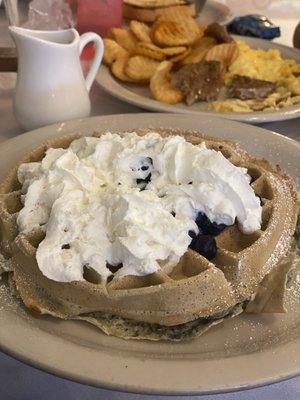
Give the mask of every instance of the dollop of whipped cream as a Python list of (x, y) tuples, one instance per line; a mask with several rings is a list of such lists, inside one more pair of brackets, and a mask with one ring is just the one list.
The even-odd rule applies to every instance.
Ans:
[(36, 256), (39, 267), (44, 275), (56, 281), (66, 282), (84, 279), (84, 268), (92, 268), (105, 280), (112, 274), (110, 266), (121, 266), (114, 275), (148, 275), (160, 269), (159, 262), (167, 262), (175, 265), (191, 243), (190, 230), (199, 233), (195, 220), (198, 212), (204, 212), (213, 223), (231, 225), (237, 220), (242, 231), (248, 234), (261, 228), (261, 209), (260, 202), (250, 185), (250, 178), (246, 169), (236, 167), (219, 152), (206, 148), (205, 144), (193, 145), (180, 136), (161, 137), (158, 133), (153, 132), (143, 136), (129, 133), (122, 135), (107, 133), (99, 138), (86, 137), (73, 141), (67, 149), (48, 149), (42, 161), (23, 164), (18, 168), (18, 178), (22, 185), (24, 207), (20, 210), (17, 220), (19, 231), (26, 233), (42, 227), (46, 235), (39, 245)]

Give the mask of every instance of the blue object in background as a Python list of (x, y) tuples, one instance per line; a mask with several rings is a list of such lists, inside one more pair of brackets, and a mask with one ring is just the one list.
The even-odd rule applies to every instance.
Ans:
[(227, 26), (228, 31), (231, 33), (247, 36), (251, 36), (269, 40), (280, 36), (280, 28), (272, 23), (267, 17), (260, 15), (244, 15), (246, 16), (237, 17), (232, 20)]

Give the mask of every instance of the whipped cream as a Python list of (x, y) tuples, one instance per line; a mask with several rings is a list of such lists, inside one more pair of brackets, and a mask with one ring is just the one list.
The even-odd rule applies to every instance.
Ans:
[(114, 275), (147, 275), (159, 270), (161, 261), (175, 264), (186, 251), (191, 241), (188, 231), (199, 232), (195, 220), (198, 212), (204, 212), (213, 223), (232, 225), (236, 219), (243, 233), (251, 233), (259, 229), (261, 224), (261, 209), (260, 202), (250, 185), (250, 179), (246, 169), (235, 167), (219, 152), (206, 148), (204, 144), (195, 146), (179, 136), (162, 137), (157, 133), (153, 132), (141, 137), (134, 133), (128, 133), (123, 136), (108, 133), (98, 138), (86, 137), (73, 141), (68, 149), (49, 149), (41, 162), (22, 164), (18, 170), (18, 178), (22, 185), (24, 207), (20, 211), (17, 220), (20, 231), (25, 233), (41, 227), (45, 230), (46, 236), (37, 249), (36, 257), (40, 269), (44, 275), (53, 280), (64, 282), (83, 280), (84, 268), (93, 268), (105, 281), (112, 273), (109, 266), (121, 266)]

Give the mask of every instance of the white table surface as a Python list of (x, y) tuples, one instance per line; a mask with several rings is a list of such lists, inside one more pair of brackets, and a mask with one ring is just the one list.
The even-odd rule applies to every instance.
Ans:
[[(61, 400), (89, 400), (104, 399), (109, 400), (118, 399), (122, 400), (158, 399), (169, 397), (121, 393), (90, 387), (59, 378), (26, 365), (0, 352), (0, 400)], [(205, 396), (194, 396), (189, 399), (214, 400), (295, 400), (300, 399), (300, 377), (265, 387), (235, 393)], [(14, 73), (0, 73), (0, 143), (23, 132), (14, 118), (12, 108), (12, 94), (16, 77)], [(91, 89), (92, 115), (102, 115), (122, 113), (134, 113), (143, 111), (138, 108), (124, 103), (104, 93), (95, 83)], [(261, 126), (300, 141), (300, 119), (295, 120), (265, 124)], [(287, 19), (280, 21), (283, 34), (280, 43), (291, 45), (292, 31), (291, 27), (296, 25), (297, 19)], [(0, 46), (7, 42), (6, 30), (3, 20), (0, 19)], [(190, 397), (171, 397), (175, 399), (182, 399)]]

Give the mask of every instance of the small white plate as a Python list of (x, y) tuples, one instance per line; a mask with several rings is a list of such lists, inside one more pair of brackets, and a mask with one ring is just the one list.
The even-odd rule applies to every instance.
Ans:
[[(197, 115), (202, 117), (205, 116), (211, 117), (215, 116), (233, 120), (254, 123), (268, 122), (285, 120), (300, 117), (300, 103), (292, 106), (286, 107), (276, 111), (265, 111), (246, 113), (222, 113), (207, 110), (207, 102), (198, 102), (189, 107), (184, 103), (179, 103), (175, 105), (165, 104), (153, 99), (150, 91), (149, 86), (140, 85), (136, 84), (124, 83), (114, 78), (108, 67), (102, 64), (96, 79), (99, 85), (108, 93), (126, 102), (151, 111), (168, 112), (172, 112)], [(300, 50), (261, 39), (245, 37), (241, 37), (252, 48), (260, 48), (264, 50), (273, 49), (278, 49), (283, 58), (293, 59), (300, 64)]]
[[(197, 394), (223, 392), (263, 385), (300, 374), (300, 296), (288, 297), (288, 312), (284, 314), (243, 314), (214, 327), (202, 336), (194, 340), (179, 343), (138, 341), (128, 341), (114, 337), (107, 336), (98, 329), (86, 323), (77, 321), (64, 321), (48, 316), (37, 316), (26, 309), (14, 298), (10, 295), (6, 286), (0, 284), (0, 349), (15, 357), (36, 367), (67, 378), (87, 384), (118, 390), (148, 393), (179, 394)], [(222, 119), (172, 114), (154, 114), (148, 113), (105, 116), (77, 120), (42, 128), (16, 137), (0, 145), (0, 181), (9, 171), (28, 152), (48, 139), (58, 136), (78, 132), (90, 136), (94, 131), (106, 132), (131, 131), (138, 128), (175, 128), (196, 131), (237, 141), (254, 156), (263, 157), (280, 166), (299, 183), (299, 162), (300, 144), (283, 136), (253, 126)]]

